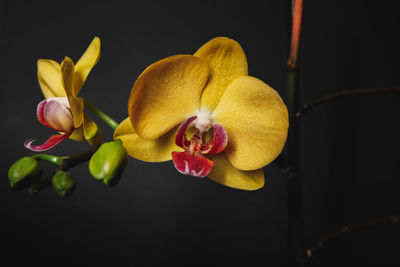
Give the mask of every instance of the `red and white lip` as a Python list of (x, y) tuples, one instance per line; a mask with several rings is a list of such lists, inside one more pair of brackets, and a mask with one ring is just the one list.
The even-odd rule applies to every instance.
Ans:
[[(197, 115), (189, 118), (180, 125), (175, 140), (175, 144), (185, 149), (183, 152), (172, 152), (172, 157), (174, 165), (180, 173), (197, 177), (204, 177), (208, 175), (212, 169), (214, 162), (202, 156), (206, 154), (214, 154), (222, 152), (226, 147), (228, 140), (227, 134), (223, 126), (213, 122), (209, 114), (205, 111), (200, 111)], [(211, 130), (213, 128), (213, 136), (208, 142), (204, 143), (203, 140), (203, 134)], [(186, 134), (188, 128), (193, 125), (196, 131), (188, 141)]]
[(55, 146), (69, 137), (75, 129), (72, 115), (68, 101), (66, 97), (55, 97), (46, 99), (40, 102), (37, 107), (37, 117), (40, 123), (50, 128), (60, 132), (60, 134), (51, 136), (46, 142), (41, 145), (35, 146), (31, 144), (36, 140), (29, 139), (25, 143), (25, 147), (33, 151), (37, 151), (38, 152), (48, 150)]

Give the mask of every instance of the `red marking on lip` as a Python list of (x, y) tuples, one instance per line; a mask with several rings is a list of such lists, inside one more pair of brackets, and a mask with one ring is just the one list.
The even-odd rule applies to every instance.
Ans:
[(199, 153), (195, 153), (186, 151), (182, 152), (172, 152), (173, 163), (178, 171), (183, 174), (202, 178), (208, 175), (214, 165), (214, 162), (206, 158)]

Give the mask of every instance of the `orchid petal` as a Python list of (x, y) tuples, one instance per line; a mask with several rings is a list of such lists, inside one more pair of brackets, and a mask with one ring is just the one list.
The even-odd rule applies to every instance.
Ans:
[(215, 121), (223, 125), (228, 134), (229, 142), (225, 150), (226, 155), (233, 166), (241, 170), (256, 170), (268, 164), (276, 158), (280, 153), (286, 141), (288, 125), (288, 112), (286, 107), (282, 100), (276, 91), (260, 80), (256, 78), (248, 76), (243, 76), (236, 79), (229, 85), (212, 115)]
[(94, 147), (99, 147), (102, 143), (102, 133), (95, 122), (85, 113), (84, 112), (84, 116), (83, 129), (84, 137), (89, 143), (91, 145)]
[(240, 45), (232, 39), (224, 37), (216, 37), (205, 44), (193, 55), (204, 60), (210, 68), (210, 77), (204, 90), (201, 97), (201, 107), (206, 108), (211, 111), (216, 107), (225, 90), (231, 81), (240, 76), (247, 75), (248, 73), (248, 69), (246, 56)]
[(65, 106), (56, 101), (52, 100), (53, 101), (48, 101), (44, 108), (43, 113), (43, 117), (48, 125), (50, 126), (50, 128), (54, 129), (61, 132), (71, 133), (74, 129), (74, 125), (71, 113)]
[(83, 131), (83, 126), (79, 126), (81, 127), (75, 129), (71, 134), (69, 137), (71, 139), (78, 142), (83, 142), (85, 139)]
[(77, 96), (91, 70), (97, 63), (100, 57), (100, 39), (96, 36), (92, 41), (89, 46), (81, 57), (78, 61), (75, 66), (75, 71), (74, 75), (72, 95)]
[(229, 187), (245, 190), (255, 190), (264, 187), (264, 176), (262, 168), (257, 170), (251, 171), (242, 171), (236, 168), (232, 165), (224, 154), (223, 152), (219, 154), (209, 154), (207, 157), (215, 163), (213, 168), (208, 177), (214, 181), (222, 184)]
[(134, 130), (131, 123), (129, 116), (118, 126), (114, 133), (114, 139), (120, 139), (123, 145), (127, 150), (127, 151), (130, 156), (142, 161), (151, 162), (160, 162), (167, 161), (172, 159), (171, 152), (174, 151), (182, 151), (182, 149), (175, 144), (175, 136), (177, 131), (176, 127), (157, 139), (153, 140), (149, 140), (141, 138)]
[(130, 97), (128, 105), (128, 110), (131, 121), (136, 133), (142, 138), (153, 140), (158, 138), (169, 131), (190, 116), (194, 114), (199, 110), (200, 102), (200, 96), (208, 77), (209, 70), (207, 64), (197, 57), (189, 55), (176, 55), (161, 60), (148, 67), (139, 77), (134, 84)]
[(208, 175), (213, 167), (214, 166), (214, 162), (206, 158), (199, 153), (195, 153), (186, 151), (182, 152), (172, 152), (172, 156), (174, 165), (179, 172), (183, 174), (197, 177), (202, 178)]
[(77, 128), (81, 126), (83, 122), (83, 98), (77, 98), (73, 93), (73, 84), (75, 68), (73, 61), (69, 57), (65, 57), (61, 64), (62, 80), (71, 110), (74, 122), (74, 127)]
[(46, 142), (41, 145), (37, 146), (33, 146), (32, 143), (36, 140), (27, 140), (24, 145), (25, 145), (25, 147), (33, 151), (38, 152), (45, 151), (50, 149), (54, 147), (69, 137), (69, 134), (67, 133), (64, 134), (56, 135), (51, 136)]
[(37, 75), (40, 87), (45, 98), (56, 97), (65, 97), (66, 95), (64, 88), (62, 84), (62, 80), (61, 67), (59, 63), (55, 61), (47, 59), (39, 59), (37, 62)]
[(47, 127), (52, 128), (46, 121), (45, 117), (44, 116), (44, 110), (48, 102), (49, 101), (45, 99), (38, 104), (37, 109), (37, 117), (40, 123), (46, 126)]

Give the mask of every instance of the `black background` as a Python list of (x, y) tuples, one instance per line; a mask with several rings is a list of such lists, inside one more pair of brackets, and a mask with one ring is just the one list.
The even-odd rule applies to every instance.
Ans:
[[(169, 264), (191, 266), (196, 265), (281, 266), (287, 263), (287, 180), (273, 163), (265, 168), (266, 184), (263, 189), (253, 192), (230, 189), (206, 179), (202, 180), (178, 174), (171, 163), (145, 163), (131, 158), (120, 183), (111, 189), (93, 179), (84, 164), (71, 170), (78, 181), (75, 193), (67, 199), (60, 199), (50, 187), (34, 198), (25, 191), (14, 192), (8, 187), (7, 168), (20, 157), (33, 154), (23, 147), (23, 141), (33, 137), (42, 141), (55, 132), (41, 125), (36, 119), (36, 105), (43, 99), (36, 77), (36, 60), (41, 57), (60, 61), (67, 55), (76, 62), (95, 35), (102, 40), (101, 59), (87, 79), (81, 94), (119, 122), (127, 116), (126, 106), (132, 84), (143, 69), (155, 61), (174, 54), (193, 53), (204, 43), (217, 36), (232, 37), (241, 44), (247, 55), (250, 74), (267, 82), (285, 98), (286, 75), (285, 67), (288, 56), (288, 1), (132, 1), (82, 2), (1, 1), (1, 133), (2, 151), (0, 189), (0, 223), (1, 261), (11, 260), (16, 265), (36, 264), (47, 265), (87, 264), (101, 266), (163, 266)], [(337, 101), (310, 111), (301, 121), (301, 163), (305, 234), (306, 245), (344, 225), (370, 219), (379, 216), (400, 214), (399, 137), (399, 96), (362, 97)], [(321, 95), (338, 90), (399, 85), (399, 21), (397, 1), (306, 1), (302, 33), (300, 82), (302, 103)], [(312, 266), (325, 266), (349, 263), (388, 266), (400, 263), (399, 248), (400, 230), (398, 226), (388, 226), (352, 233), (333, 241), (315, 255)], [(59, 155), (67, 155), (89, 149), (88, 145), (68, 140), (50, 152)], [(97, 120), (107, 141), (113, 134), (103, 122)], [(46, 172), (50, 172), (51, 166), (45, 165)]]

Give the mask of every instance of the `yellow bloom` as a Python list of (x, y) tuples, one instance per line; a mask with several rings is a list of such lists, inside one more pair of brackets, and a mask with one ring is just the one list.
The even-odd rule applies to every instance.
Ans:
[(68, 137), (74, 140), (79, 141), (87, 140), (93, 146), (99, 146), (102, 142), (102, 135), (100, 130), (95, 123), (84, 111), (84, 100), (77, 96), (91, 70), (99, 60), (100, 54), (100, 39), (95, 37), (87, 49), (75, 65), (73, 61), (67, 57), (61, 62), (61, 66), (58, 62), (48, 59), (39, 59), (37, 63), (38, 69), (37, 73), (38, 79), (42, 92), (46, 99), (38, 105), (37, 114), (39, 121), (46, 126), (55, 129), (62, 134), (50, 137), (43, 145), (37, 146), (31, 146), (34, 140), (25, 142), (25, 146), (30, 149), (36, 151), (41, 151), (49, 149), (53, 147)]
[[(114, 133), (114, 139), (121, 139), (130, 156), (143, 161), (159, 162), (173, 159), (175, 165), (180, 172), (200, 177), (210, 170), (207, 175), (210, 179), (230, 187), (248, 190), (254, 190), (264, 186), (264, 176), (262, 168), (274, 160), (280, 153), (286, 141), (288, 125), (288, 110), (277, 92), (259, 79), (248, 76), (247, 59), (240, 45), (234, 40), (219, 36), (205, 44), (193, 55), (176, 55), (161, 60), (148, 67), (139, 77), (133, 86), (128, 105), (129, 117), (120, 124)], [(222, 140), (215, 149), (207, 150), (210, 143), (219, 143), (212, 139)], [(185, 139), (191, 130), (191, 140)]]

